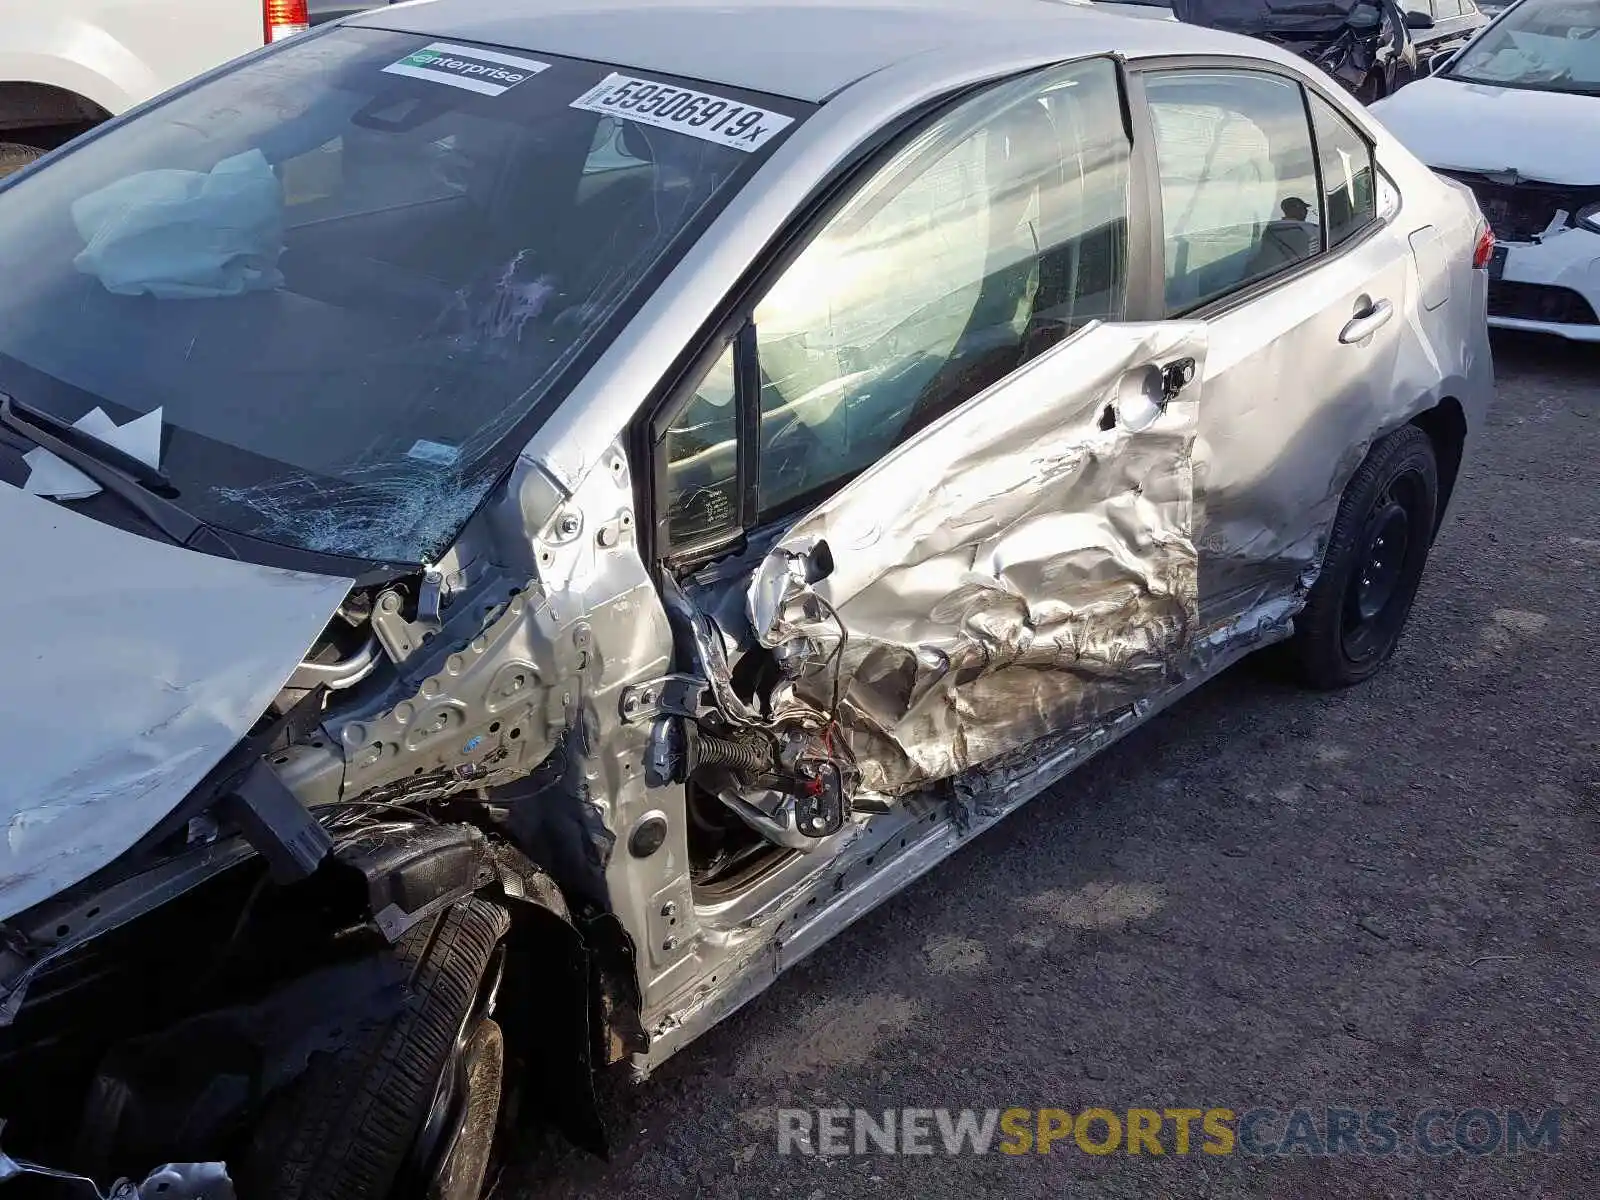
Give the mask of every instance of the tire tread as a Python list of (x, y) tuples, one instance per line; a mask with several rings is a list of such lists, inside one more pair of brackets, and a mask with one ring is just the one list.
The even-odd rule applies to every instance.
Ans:
[(241, 1200), (383, 1200), (388, 1196), (427, 1113), (439, 1077), (447, 1065), (461, 1024), (470, 1012), (495, 949), (510, 927), (506, 909), (474, 896), (415, 928), (392, 949), (411, 969), (412, 1000), (397, 1016), (362, 1027), (339, 1053), (318, 1056), (304, 1074), (269, 1109), (258, 1129), (239, 1179)]
[[(1295, 671), (1305, 685), (1321, 690), (1335, 690), (1363, 681), (1377, 671), (1388, 658), (1388, 652), (1360, 671), (1352, 671), (1342, 646), (1342, 614), (1349, 563), (1378, 489), (1408, 457), (1422, 458), (1434, 510), (1428, 514), (1428, 528), (1434, 528), (1438, 499), (1437, 461), (1428, 433), (1414, 425), (1405, 425), (1385, 436), (1374, 445), (1345, 488), (1323, 557), (1323, 567), (1299, 616), (1291, 648)], [(1410, 585), (1414, 598), (1415, 583)]]

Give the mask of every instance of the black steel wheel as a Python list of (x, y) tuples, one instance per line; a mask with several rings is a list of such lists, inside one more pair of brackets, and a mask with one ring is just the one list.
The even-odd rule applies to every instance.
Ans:
[(1294, 648), (1302, 677), (1315, 688), (1339, 688), (1363, 681), (1380, 669), (1393, 653), (1405, 628), (1433, 539), (1438, 505), (1437, 464), (1431, 441), (1421, 429), (1407, 425), (1377, 442), (1345, 490), (1329, 539), (1322, 570), (1302, 614), (1297, 618)]

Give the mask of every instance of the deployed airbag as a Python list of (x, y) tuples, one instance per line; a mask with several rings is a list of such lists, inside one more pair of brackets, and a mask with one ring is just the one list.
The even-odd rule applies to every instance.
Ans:
[(121, 295), (149, 295), (165, 299), (222, 297), (279, 287), (283, 280), (276, 263), (284, 248), (283, 194), (280, 182), (260, 150), (253, 150), (218, 162), (210, 172), (170, 169), (139, 172), (79, 198), (71, 206), (72, 220), (87, 246), (73, 261), (79, 271), (96, 277), (110, 292)]

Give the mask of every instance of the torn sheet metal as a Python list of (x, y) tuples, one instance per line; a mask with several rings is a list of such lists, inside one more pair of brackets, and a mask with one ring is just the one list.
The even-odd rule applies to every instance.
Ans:
[(347, 594), (351, 581), (215, 558), (125, 532), (10, 487), (0, 487), (0, 557), (15, 573), (10, 587), (0, 591), (0, 677), (16, 702), (0, 730), (0, 920), (47, 899), (110, 863), (166, 815), (258, 719)]
[[(1177, 676), (1197, 626), (1198, 598), (1191, 463), (1207, 340), (1202, 323), (1098, 325), (1041, 357), (997, 390), (966, 404), (868, 471), (783, 535), (755, 575), (746, 598), (752, 627), (794, 678), (774, 710), (793, 705), (813, 716), (830, 710), (837, 672), (839, 719), (869, 791), (895, 793), (955, 773), (1040, 737), (1096, 722), (1112, 711), (1163, 690)], [(808, 586), (794, 561), (826, 540), (834, 564), (827, 576)], [(1193, 359), (1190, 383), (1168, 399), (1163, 392), (1162, 367)]]
[[(92, 1180), (82, 1176), (48, 1169), (30, 1163), (7, 1160), (0, 1153), (0, 1183), (7, 1178), (24, 1175), (76, 1184), (80, 1188), (91, 1189), (93, 1195), (103, 1200), (235, 1200), (236, 1194), (225, 1164), (218, 1162), (167, 1163), (153, 1171), (140, 1184), (126, 1179), (117, 1181), (108, 1192), (102, 1193)], [(5, 1173), (8, 1164), (16, 1169), (10, 1177)]]

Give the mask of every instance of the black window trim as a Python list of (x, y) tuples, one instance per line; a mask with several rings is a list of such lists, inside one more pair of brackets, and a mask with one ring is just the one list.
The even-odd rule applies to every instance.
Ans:
[[(1112, 63), (1118, 84), (1124, 131), (1130, 142), (1126, 321), (1162, 320), (1161, 236), (1159, 223), (1150, 221), (1149, 196), (1160, 192), (1149, 135), (1140, 137), (1131, 65), (1121, 53), (1098, 52), (1048, 61), (961, 87), (921, 105), (878, 131), (797, 206), (786, 225), (761, 252), (641, 407), (628, 440), (638, 511), (650, 517), (639, 523), (642, 559), (682, 577), (709, 563), (741, 552), (758, 526), (759, 368), (755, 354), (754, 305), (831, 219), (877, 171), (932, 123), (991, 89), (1074, 64), (1103, 60)], [(663, 440), (674, 419), (691, 400), (696, 384), (731, 344), (735, 346), (736, 398), (740, 436), (737, 524), (681, 546), (672, 545), (664, 502), (668, 490)], [(766, 522), (781, 520), (848, 485), (857, 471), (799, 498)]]
[[(1146, 76), (1181, 71), (1209, 70), (1271, 75), (1296, 84), (1302, 89), (1302, 106), (1305, 110), (1320, 194), (1321, 184), (1320, 149), (1310, 108), (1309, 94), (1323, 98), (1343, 117), (1343, 107), (1331, 91), (1286, 65), (1236, 56), (1178, 55), (1138, 60), (1130, 69), (1129, 81), (1137, 97), (1136, 110), (1143, 119), (1142, 133), (1154, 156), (1154, 127), (1144, 86)], [(1327, 243), (1325, 211), (1318, 214), (1324, 231), (1322, 250), (1302, 262), (1191, 307), (1155, 318), (1162, 320), (1206, 320), (1225, 315), (1344, 256), (1382, 231), (1391, 222), (1378, 209), (1378, 176), (1381, 169), (1374, 140), (1360, 125), (1345, 118), (1353, 131), (1368, 145), (1374, 168), (1374, 218), (1363, 229), (1331, 249)], [(1158, 178), (1147, 220), (1155, 235), (1158, 246), (1154, 267), (1164, 297), (1164, 213)], [(1325, 200), (1319, 193), (1319, 211), (1326, 208)]]

